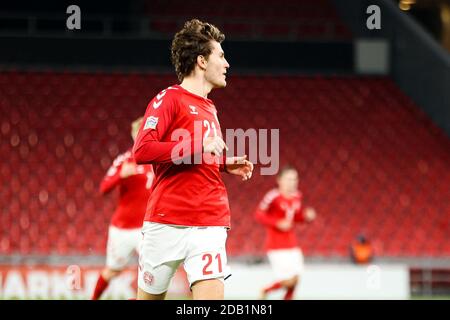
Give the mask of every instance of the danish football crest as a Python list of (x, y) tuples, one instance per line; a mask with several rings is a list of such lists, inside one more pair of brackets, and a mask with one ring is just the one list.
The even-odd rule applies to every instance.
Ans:
[(143, 275), (143, 279), (145, 283), (145, 284), (150, 285), (153, 283), (154, 277), (150, 272), (146, 271), (145, 271)]

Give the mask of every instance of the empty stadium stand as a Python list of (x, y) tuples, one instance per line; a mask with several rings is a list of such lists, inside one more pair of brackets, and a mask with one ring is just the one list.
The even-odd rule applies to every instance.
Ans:
[[(450, 141), (388, 77), (255, 76), (232, 76), (226, 89), (214, 91), (210, 96), (217, 105), (222, 128), (280, 128), (280, 163), (293, 163), (300, 171), (300, 186), (304, 194), (306, 204), (316, 208), (319, 218), (310, 225), (297, 227), (299, 242), (307, 256), (347, 256), (350, 243), (358, 233), (363, 233), (374, 242), (376, 256), (434, 257), (450, 255)], [(148, 101), (162, 89), (176, 82), (176, 76), (161, 74), (18, 72), (0, 72), (0, 152), (1, 156), (0, 227), (0, 254), (104, 254), (108, 224), (115, 205), (115, 195), (101, 197), (98, 191), (99, 183), (114, 157), (131, 145), (129, 122), (144, 113)], [(262, 255), (264, 228), (254, 222), (253, 212), (260, 198), (276, 184), (274, 176), (260, 176), (258, 165), (252, 181), (245, 183), (228, 175), (224, 178), (228, 188), (232, 213), (232, 228), (229, 233), (228, 248), (230, 256)]]
[(273, 37), (289, 37), (293, 39), (319, 38), (323, 37), (343, 39), (350, 38), (351, 34), (349, 29), (343, 24), (331, 2), (327, 0), (314, 1), (308, 0), (289, 1), (285, 0), (270, 0), (263, 3), (255, 0), (237, 1), (229, 1), (223, 0), (215, 1), (213, 6), (192, 0), (185, 1), (177, 0), (168, 1), (147, 1), (145, 12), (150, 18), (150, 28), (163, 34), (167, 33), (172, 34), (178, 31), (188, 17), (203, 19), (216, 24), (229, 37), (264, 37), (265, 39)]

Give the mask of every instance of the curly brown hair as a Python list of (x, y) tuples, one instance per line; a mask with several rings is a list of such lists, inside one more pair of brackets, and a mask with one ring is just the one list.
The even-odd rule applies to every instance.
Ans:
[(203, 22), (197, 19), (193, 19), (186, 22), (181, 30), (175, 34), (171, 48), (171, 59), (175, 69), (178, 79), (181, 81), (194, 70), (198, 56), (201, 55), (207, 58), (212, 50), (210, 42), (212, 40), (222, 43), (225, 39), (225, 35), (215, 26), (209, 23)]

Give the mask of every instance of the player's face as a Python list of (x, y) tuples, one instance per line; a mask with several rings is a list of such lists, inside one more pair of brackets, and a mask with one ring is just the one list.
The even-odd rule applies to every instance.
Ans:
[(212, 51), (207, 60), (207, 64), (205, 73), (205, 77), (208, 82), (211, 83), (213, 88), (222, 88), (226, 86), (226, 74), (227, 70), (230, 66), (224, 56), (224, 52), (220, 44), (216, 41), (211, 41)]
[(289, 171), (285, 171), (278, 179), (278, 183), (281, 190), (288, 192), (293, 192), (297, 191), (298, 187), (298, 175), (297, 171), (293, 170), (287, 170)]

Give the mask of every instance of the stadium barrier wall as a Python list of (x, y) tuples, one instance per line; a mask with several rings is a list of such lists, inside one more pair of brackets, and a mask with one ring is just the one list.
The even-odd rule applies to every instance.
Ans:
[[(409, 299), (410, 291), (408, 265), (379, 265), (359, 266), (343, 264), (306, 264), (304, 276), (295, 295), (295, 299)], [(0, 299), (89, 299), (95, 286), (101, 268), (86, 266), (22, 266), (2, 265), (0, 269)], [(262, 288), (274, 281), (272, 272), (268, 264), (251, 265), (239, 263), (230, 263), (232, 276), (226, 280), (225, 299), (258, 299)], [(134, 297), (136, 292), (136, 268), (128, 268), (117, 278), (112, 281), (102, 298), (107, 299), (126, 299)], [(185, 273), (180, 268), (172, 281), (168, 294), (168, 298), (188, 298), (190, 295)], [(269, 299), (282, 299), (283, 291), (278, 291), (268, 296)]]
[[(295, 293), (295, 299), (397, 299), (410, 299), (409, 269), (407, 265), (396, 264), (359, 266), (350, 264), (307, 264), (305, 264), (304, 274)], [(257, 299), (262, 288), (271, 284), (274, 280), (269, 264), (254, 265), (230, 264), (232, 276), (226, 286), (226, 298), (233, 299)], [(278, 291), (268, 296), (269, 299), (282, 299), (283, 292)]]
[[(64, 266), (56, 266), (40, 265), (32, 266), (0, 265), (0, 299), (60, 299), (77, 300), (90, 299), (96, 284), (101, 268), (97, 266), (80, 266), (76, 265)], [(102, 299), (127, 299), (136, 297), (136, 282), (137, 272), (136, 268), (130, 267), (125, 270), (116, 278), (112, 280), (109, 286), (102, 296)], [(187, 296), (189, 290), (186, 279), (185, 273), (180, 269), (175, 275), (168, 293), (169, 297)]]

